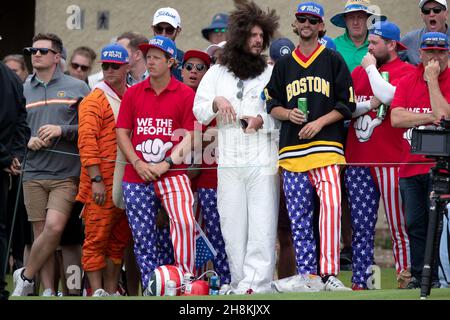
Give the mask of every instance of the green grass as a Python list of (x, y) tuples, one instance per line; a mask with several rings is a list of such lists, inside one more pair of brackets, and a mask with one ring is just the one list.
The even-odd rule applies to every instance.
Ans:
[[(165, 300), (169, 299), (184, 300), (418, 300), (420, 295), (420, 290), (401, 290), (397, 289), (396, 272), (391, 268), (381, 269), (381, 290), (372, 290), (352, 292), (329, 292), (307, 293), (295, 293), (273, 294), (242, 296), (206, 296), (184, 297), (109, 297), (100, 299), (113, 300), (142, 300), (146, 299), (157, 300)], [(450, 300), (450, 289), (433, 289), (428, 300)], [(30, 299), (32, 300), (49, 299), (79, 300), (92, 299), (84, 297), (45, 298), (39, 297), (14, 297), (13, 299)], [(343, 271), (339, 277), (347, 287), (351, 285), (351, 271)], [(12, 292), (12, 278), (10, 274), (7, 278), (9, 291)]]

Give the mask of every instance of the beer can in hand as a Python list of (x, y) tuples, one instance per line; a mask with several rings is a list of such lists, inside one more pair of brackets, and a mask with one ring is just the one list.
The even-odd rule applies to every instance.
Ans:
[[(378, 119), (384, 120), (384, 119), (386, 115), (388, 110), (388, 106), (381, 104), (378, 109), (377, 116)], [(386, 71), (382, 72), (381, 71), (381, 75), (384, 80), (388, 82), (389, 82), (389, 72), (384, 72)]]
[(301, 111), (305, 116), (307, 122), (308, 114), (308, 109), (307, 98), (305, 97), (302, 97), (298, 98), (298, 107), (299, 111)]

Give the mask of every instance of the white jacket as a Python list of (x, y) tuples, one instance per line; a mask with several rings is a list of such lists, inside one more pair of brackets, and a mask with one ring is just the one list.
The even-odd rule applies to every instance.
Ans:
[[(216, 116), (212, 108), (214, 99), (218, 96), (224, 96), (232, 105), (236, 113), (237, 121), (227, 125), (217, 120), (217, 127), (219, 132), (218, 145), (218, 160), (219, 166), (237, 167), (252, 166), (262, 166), (273, 165), (277, 160), (279, 132), (279, 123), (266, 112), (265, 100), (262, 99), (264, 88), (270, 79), (273, 68), (269, 65), (262, 74), (254, 78), (244, 82), (243, 99), (238, 99), (237, 94), (240, 90), (237, 86), (239, 79), (225, 67), (221, 65), (214, 65), (204, 76), (196, 92), (193, 111), (198, 121), (207, 126)], [(246, 115), (256, 117), (258, 114), (264, 119), (263, 127), (254, 134), (245, 134), (240, 125), (239, 119)]]

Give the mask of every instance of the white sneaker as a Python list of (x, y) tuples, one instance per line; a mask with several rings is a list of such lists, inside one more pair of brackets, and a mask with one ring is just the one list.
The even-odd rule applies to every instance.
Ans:
[(324, 290), (327, 291), (352, 291), (352, 289), (344, 286), (344, 285), (339, 279), (334, 276), (329, 276), (329, 277), (324, 286)]
[(105, 297), (110, 296), (104, 289), (100, 288), (101, 289), (97, 289), (92, 296), (95, 297)]
[(24, 268), (21, 268), (16, 270), (13, 274), (13, 282), (15, 286), (14, 290), (11, 296), (27, 296), (33, 294), (34, 290), (34, 282), (24, 281), (21, 276), (22, 272), (23, 272)]
[(43, 297), (54, 297), (55, 295), (52, 290), (53, 289), (48, 288), (44, 290), (41, 295)]

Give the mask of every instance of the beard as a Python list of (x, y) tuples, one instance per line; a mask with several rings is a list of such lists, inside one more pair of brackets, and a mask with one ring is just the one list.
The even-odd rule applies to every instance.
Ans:
[(256, 55), (249, 52), (242, 50), (232, 49), (228, 51), (224, 51), (224, 53), (221, 57), (222, 64), (227, 67), (240, 79), (244, 80), (254, 78), (258, 76), (263, 73), (267, 66), (266, 59), (265, 55), (258, 54)]
[(390, 57), (388, 53), (384, 54), (385, 55), (375, 57), (377, 62), (377, 68), (379, 68), (383, 65), (387, 63), (389, 61)]

